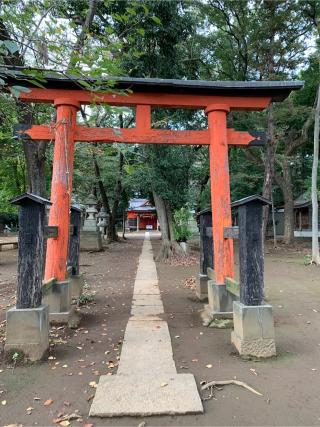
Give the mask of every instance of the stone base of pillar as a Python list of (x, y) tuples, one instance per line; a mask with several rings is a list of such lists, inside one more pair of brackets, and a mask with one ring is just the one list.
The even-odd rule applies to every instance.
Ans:
[(209, 301), (208, 300), (208, 276), (200, 273), (199, 276), (199, 278), (196, 284), (196, 295), (200, 301), (205, 302)]
[(99, 251), (103, 250), (103, 248), (101, 234), (99, 231), (90, 231), (82, 230), (80, 236), (80, 250), (95, 251)]
[(236, 298), (236, 296), (230, 293), (226, 288), (226, 284), (216, 284), (214, 280), (208, 280), (208, 299), (209, 303), (207, 308), (212, 317), (212, 319), (217, 318), (233, 318), (233, 303)]
[(247, 306), (237, 301), (233, 303), (234, 319), (234, 329), (231, 335), (231, 341), (235, 346), (240, 355), (245, 356), (251, 356), (265, 358), (275, 356), (276, 352), (273, 315), (271, 305), (251, 306)]
[(82, 294), (83, 292), (84, 282), (85, 284), (84, 279), (82, 274), (78, 274), (80, 275), (71, 275), (69, 276), (71, 291), (71, 295), (72, 299), (78, 299)]
[(71, 305), (72, 298), (71, 297), (71, 290), (70, 281), (63, 281), (59, 282), (54, 279), (51, 279), (43, 284), (43, 300), (49, 307), (49, 320), (51, 324), (67, 324), (71, 327), (77, 327), (80, 320), (79, 316), (75, 313), (74, 309)]
[(49, 346), (49, 306), (44, 304), (36, 308), (24, 309), (11, 308), (7, 313), (6, 318), (6, 333), (5, 354), (14, 351), (21, 351), (29, 361), (34, 361), (41, 360), (47, 353)]

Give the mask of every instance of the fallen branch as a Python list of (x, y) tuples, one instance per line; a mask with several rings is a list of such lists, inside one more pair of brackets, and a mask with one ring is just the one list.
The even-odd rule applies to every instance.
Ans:
[(225, 381), (212, 381), (202, 386), (202, 390), (205, 390), (212, 387), (222, 385), (226, 385), (233, 384), (241, 386), (245, 388), (255, 394), (260, 395), (258, 396), (263, 396), (262, 394), (251, 387), (244, 382), (236, 380), (227, 380)]

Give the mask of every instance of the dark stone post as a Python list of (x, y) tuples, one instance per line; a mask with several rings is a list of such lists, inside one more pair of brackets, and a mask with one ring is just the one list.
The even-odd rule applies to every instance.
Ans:
[(48, 305), (42, 303), (42, 282), (44, 262), (43, 256), (44, 248), (44, 234), (45, 208), (50, 201), (41, 197), (28, 193), (26, 193), (11, 200), (11, 203), (20, 206), (19, 221), (18, 277), (17, 292), (17, 301), (16, 306), (8, 310), (6, 316), (6, 335), (5, 352), (9, 355), (14, 351), (21, 351), (24, 356), (32, 361), (40, 360), (46, 354), (49, 347), (49, 309)]
[(208, 274), (207, 270), (209, 266), (209, 268), (213, 269), (213, 245), (212, 222), (212, 213), (211, 208), (207, 208), (198, 213), (200, 225), (200, 266), (199, 283), (199, 287), (197, 290), (197, 296), (202, 300), (208, 297), (208, 288), (207, 284), (208, 278)]
[(263, 206), (271, 203), (268, 200), (260, 196), (251, 196), (240, 200), (232, 204), (233, 207), (238, 207), (239, 223), (239, 253), (240, 275), (240, 302), (246, 305), (251, 306), (261, 305), (263, 301), (264, 291), (263, 293), (264, 283), (264, 266), (263, 243), (262, 228)]
[(199, 213), (200, 217), (200, 274), (207, 275), (207, 267), (213, 269), (213, 246), (212, 223), (212, 218), (211, 209), (209, 208), (204, 210)]
[(71, 233), (69, 237), (68, 263), (68, 267), (71, 268), (71, 275), (79, 275), (79, 265), (80, 243), (81, 220), (82, 210), (78, 207), (72, 204), (71, 208), (70, 221), (71, 229)]
[(18, 272), (17, 299), (16, 308), (20, 309), (29, 308), (35, 308), (41, 306), (42, 295), (41, 288), (42, 288), (44, 249), (44, 240), (45, 206), (52, 203), (48, 200), (30, 193), (26, 193), (11, 200), (11, 203), (20, 206), (19, 217), (19, 238), (18, 261)]
[(238, 207), (239, 219), (239, 251), (240, 273), (240, 301), (234, 301), (233, 306), (233, 313), (234, 329), (231, 334), (231, 340), (237, 349), (240, 355), (259, 357), (270, 357), (276, 355), (273, 314), (271, 305), (264, 304), (263, 300), (264, 292), (264, 265), (263, 242), (262, 228), (263, 206), (271, 203), (268, 200), (260, 196), (251, 196), (240, 200), (232, 204), (233, 207)]
[(68, 271), (70, 283), (70, 287), (71, 297), (77, 299), (81, 296), (83, 290), (84, 282), (83, 276), (80, 273), (79, 265), (80, 249), (80, 238), (82, 218), (82, 210), (78, 206), (72, 205), (71, 208), (70, 220), (71, 232), (69, 238), (68, 263)]

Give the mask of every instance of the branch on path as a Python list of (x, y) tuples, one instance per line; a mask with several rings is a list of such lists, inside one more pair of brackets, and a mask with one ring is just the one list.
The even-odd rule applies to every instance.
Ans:
[(205, 390), (213, 387), (216, 386), (226, 385), (233, 384), (243, 387), (255, 394), (260, 396), (264, 396), (261, 393), (251, 387), (247, 384), (245, 382), (232, 379), (233, 380), (217, 381), (212, 381), (202, 386), (202, 390)]

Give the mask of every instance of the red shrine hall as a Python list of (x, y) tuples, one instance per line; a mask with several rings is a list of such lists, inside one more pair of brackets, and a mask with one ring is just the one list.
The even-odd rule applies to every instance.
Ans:
[(155, 207), (151, 205), (150, 201), (146, 199), (140, 199), (136, 198), (129, 201), (129, 206), (127, 210), (127, 227), (130, 231), (147, 230), (157, 230), (158, 226), (157, 216)]

